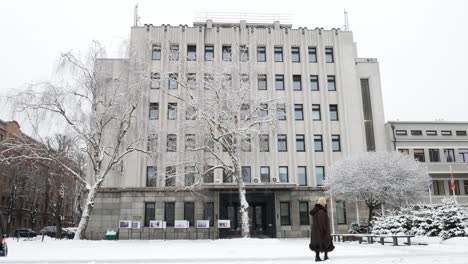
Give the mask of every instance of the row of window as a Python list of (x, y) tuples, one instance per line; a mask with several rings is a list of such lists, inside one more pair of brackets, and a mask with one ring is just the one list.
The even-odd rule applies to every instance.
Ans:
[[(214, 61), (216, 52), (215, 51), (215, 45), (206, 44), (204, 47), (204, 61)], [(188, 44), (186, 48), (187, 61), (197, 61), (197, 46), (193, 44)], [(169, 51), (169, 60), (178, 61), (180, 56), (180, 48), (179, 44), (170, 44)], [(222, 45), (221, 47), (222, 61), (232, 61), (232, 45)], [(256, 51), (257, 62), (267, 62), (267, 50), (266, 46), (257, 46)], [(290, 50), (291, 60), (293, 63), (297, 63), (301, 62), (301, 54), (299, 46), (292, 46)], [(283, 62), (284, 57), (283, 54), (283, 46), (275, 46), (273, 50), (273, 58), (274, 62)], [(249, 47), (246, 45), (240, 45), (238, 52), (240, 61), (249, 61)], [(317, 47), (307, 47), (308, 63), (317, 63)], [(161, 60), (162, 55), (161, 52), (161, 44), (152, 44), (152, 60)], [(334, 63), (334, 53), (332, 47), (326, 47), (324, 51), (325, 59), (325, 63)]]
[[(214, 166), (207, 165), (203, 168), (203, 172), (199, 172), (195, 166), (185, 166), (183, 174), (184, 186), (190, 186), (194, 185), (197, 175), (202, 174), (203, 183), (214, 183), (214, 175), (216, 170)], [(176, 166), (167, 166), (165, 169), (165, 173), (164, 177), (166, 187), (176, 187), (177, 170)], [(157, 187), (157, 176), (158, 174), (157, 167), (153, 166), (147, 166), (146, 185), (148, 187)], [(308, 184), (306, 166), (298, 166), (296, 170), (297, 182), (298, 186), (307, 186)], [(261, 183), (271, 183), (270, 166), (261, 166), (259, 172), (259, 179)], [(325, 179), (325, 166), (315, 166), (315, 178), (317, 186), (322, 186)], [(278, 179), (280, 183), (289, 183), (289, 170), (288, 166), (278, 166)], [(252, 166), (241, 166), (241, 174), (242, 178), (245, 183), (252, 183)], [(222, 173), (223, 183), (234, 183), (233, 175), (231, 170), (222, 169)], [(254, 183), (260, 183), (255, 178)]]
[[(443, 153), (444, 161), (441, 160), (441, 153), (440, 149), (428, 149), (428, 152), (429, 162), (468, 162), (468, 149), (458, 149), (458, 159), (456, 158), (455, 149), (448, 148), (444, 148)], [(426, 153), (425, 149), (413, 149), (414, 158), (421, 162), (426, 162)], [(409, 155), (409, 149), (398, 149), (401, 153)]]
[[(270, 134), (262, 134), (258, 136), (259, 142), (259, 152), (270, 152)], [(287, 134), (277, 134), (277, 146), (278, 152), (288, 152), (288, 140)], [(166, 142), (166, 152), (177, 152), (177, 134), (168, 134)], [(295, 146), (296, 152), (306, 152), (305, 134), (296, 134), (295, 139)], [(185, 134), (185, 151), (188, 151), (196, 149), (196, 134)], [(315, 152), (324, 152), (323, 140), (323, 136), (320, 134), (313, 134), (313, 148)], [(147, 150), (154, 153), (158, 148), (158, 134), (152, 134), (148, 137)], [(252, 152), (252, 137), (248, 135), (244, 138), (242, 138), (240, 147), (243, 152)], [(340, 135), (332, 134), (331, 137), (331, 147), (333, 152), (341, 152), (341, 142)], [(214, 142), (208, 139), (207, 138), (203, 145), (206, 146), (212, 150), (214, 150)], [(232, 143), (232, 138), (228, 138), (226, 140)], [(223, 148), (224, 153), (228, 151), (226, 148)], [(207, 153), (209, 149), (204, 149)]]
[[(290, 202), (280, 202), (280, 224), (283, 226), (287, 226), (291, 225), (291, 209)], [(346, 210), (346, 206), (345, 201), (337, 200), (336, 203), (336, 224), (347, 224)], [(305, 201), (299, 201), (299, 225), (309, 225), (309, 202)]]
[[(421, 136), (423, 135), (423, 131), (421, 130), (411, 130), (410, 132), (412, 136)], [(404, 136), (408, 135), (408, 131), (406, 130), (397, 130), (396, 129), (395, 134), (399, 136)], [(436, 130), (427, 130), (425, 131), (427, 136), (436, 136), (438, 135), (438, 131)], [(441, 130), (440, 133), (443, 136), (452, 136), (452, 130)], [(467, 131), (465, 130), (458, 130), (454, 133), (458, 136), (467, 136)]]
[[(154, 120), (159, 120), (159, 115), (160, 110), (159, 103), (155, 102), (151, 102), (149, 105), (149, 119)], [(177, 120), (177, 103), (168, 103), (167, 108), (167, 120)], [(313, 121), (322, 121), (322, 112), (320, 104), (312, 104), (312, 115), (311, 117)], [(294, 104), (294, 114), (295, 120), (299, 121), (304, 120), (304, 104)], [(329, 112), (329, 117), (330, 121), (338, 121), (338, 105), (334, 104), (330, 104), (328, 108)], [(286, 120), (287, 115), (286, 112), (286, 104), (277, 104), (276, 109), (278, 120)], [(240, 111), (240, 120), (246, 120), (251, 113), (250, 108), (250, 104), (242, 104)], [(186, 120), (196, 120), (197, 116), (197, 112), (195, 108), (189, 106), (186, 110), (185, 116)], [(264, 103), (259, 105), (258, 109), (258, 113), (260, 117), (264, 117), (268, 116), (268, 104)]]
[[(447, 183), (447, 187), (450, 186), (450, 180), (433, 180), (432, 182), (432, 186), (433, 194), (436, 195), (445, 195), (446, 193), (445, 183)], [(464, 181), (459, 180), (455, 180), (455, 187), (454, 191), (450, 190), (450, 188), (448, 188), (448, 193), (452, 196), (455, 192), (455, 195), (460, 195), (460, 186), (463, 181), (463, 187), (465, 196), (466, 195), (468, 195), (468, 180), (462, 180)]]

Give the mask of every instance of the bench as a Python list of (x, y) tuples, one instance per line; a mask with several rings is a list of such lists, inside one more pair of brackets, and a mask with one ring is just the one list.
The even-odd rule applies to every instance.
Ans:
[(385, 238), (392, 238), (394, 247), (398, 245), (398, 238), (406, 238), (407, 240), (407, 246), (411, 245), (411, 238), (415, 236), (411, 235), (384, 235), (364, 234), (333, 234), (332, 236), (334, 241), (342, 242), (349, 241), (359, 241), (359, 244), (361, 244), (363, 240), (363, 238), (366, 238), (367, 243), (372, 244), (379, 239), (381, 244), (384, 245), (385, 241)]

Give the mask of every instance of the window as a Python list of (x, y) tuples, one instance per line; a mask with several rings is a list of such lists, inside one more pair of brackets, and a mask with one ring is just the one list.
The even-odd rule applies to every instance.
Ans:
[(301, 186), (306, 186), (307, 184), (307, 180), (306, 167), (304, 166), (298, 166), (297, 169), (297, 176), (298, 184)]
[(164, 221), (166, 221), (166, 226), (174, 226), (175, 216), (175, 203), (173, 202), (165, 202)]
[(440, 162), (440, 156), (439, 149), (429, 149), (429, 161), (432, 162)]
[(205, 73), (204, 76), (203, 84), (204, 88), (204, 90), (209, 90), (214, 86), (213, 81), (214, 83), (214, 78), (213, 74), (207, 73)]
[[(462, 162), (468, 162), (468, 149), (459, 149), (459, 161)], [(464, 193), (468, 195), (468, 192), (466, 192)]]
[(345, 201), (337, 200), (336, 203), (336, 214), (337, 224), (347, 224), (346, 210), (346, 206)]
[(308, 50), (308, 57), (309, 63), (315, 63), (317, 62), (317, 58), (316, 49), (315, 47), (309, 47)]
[(152, 119), (157, 120), (159, 117), (159, 103), (150, 103), (149, 108), (149, 119)]
[(147, 142), (147, 151), (151, 152), (155, 152), (157, 150), (158, 136), (157, 134), (149, 134)]
[(323, 146), (322, 135), (314, 135), (314, 151), (317, 152), (323, 152)]
[(170, 49), (169, 60), (172, 61), (178, 61), (179, 59), (179, 45), (177, 44), (172, 44), (170, 45)]
[(175, 166), (168, 166), (167, 168), (166, 166), (166, 171), (165, 186), (168, 187), (173, 187), (175, 186), (176, 168)]
[(147, 227), (148, 227), (151, 220), (155, 220), (155, 203), (153, 202), (149, 202), (145, 203), (145, 215), (144, 226)]
[(251, 146), (252, 148), (251, 140), (251, 136), (252, 135), (248, 134), (246, 136), (242, 138), (241, 143), (241, 147), (242, 151), (247, 152), (251, 152)]
[(203, 143), (205, 148), (204, 152), (216, 151), (215, 147), (214, 142), (213, 140), (207, 137), (205, 137)]
[(205, 165), (207, 166), (204, 166), (203, 181), (205, 183), (213, 183), (214, 181), (214, 167), (209, 165)]
[(327, 48), (325, 48), (325, 59), (326, 63), (334, 63), (334, 59), (333, 48), (329, 47)]
[(243, 166), (241, 167), (241, 171), (242, 177), (244, 182), (246, 182), (250, 183), (251, 181), (251, 167), (249, 166)]
[(422, 135), (422, 131), (420, 130), (411, 130), (411, 135), (416, 136), (421, 136)]
[(233, 181), (233, 176), (232, 167), (229, 169), (223, 168), (223, 183), (232, 183)]
[(193, 134), (186, 134), (185, 137), (185, 148), (186, 152), (187, 150), (191, 150), (195, 149), (195, 135)]
[(297, 134), (296, 137), (296, 151), (299, 152), (305, 152), (305, 139), (304, 134)]
[(449, 191), (450, 195), (453, 195), (453, 192), (455, 192), (455, 195), (460, 195), (459, 180), (454, 180), (455, 188), (453, 191), (450, 189), (450, 184), (451, 180), (448, 180)]
[(245, 62), (249, 60), (249, 56), (248, 47), (245, 45), (241, 45), (239, 48), (240, 61), (243, 62)]
[(432, 183), (433, 194), (436, 195), (445, 195), (445, 191), (444, 182), (443, 180), (433, 180)]
[(288, 167), (286, 166), (279, 166), (278, 173), (280, 183), (281, 182), (289, 182), (288, 171)]
[(315, 168), (315, 172), (316, 182), (317, 186), (323, 186), (323, 183), (325, 179), (325, 167), (323, 166), (316, 166)]
[(184, 182), (185, 186), (190, 186), (194, 185), (195, 181), (195, 175), (196, 171), (195, 170), (195, 166), (186, 166), (185, 169)]
[(312, 120), (316, 121), (320, 121), (321, 119), (321, 112), (320, 105), (318, 104), (313, 104), (312, 107)]
[(431, 136), (437, 136), (437, 130), (426, 130), (426, 135)]
[(205, 45), (205, 61), (213, 61), (214, 59), (214, 46), (212, 45)]
[(414, 149), (414, 157), (417, 161), (424, 162), (425, 162), (425, 158), (424, 149)]
[(339, 120), (338, 115), (338, 106), (336, 104), (332, 104), (330, 105), (329, 106), (330, 120), (333, 121), (337, 121)]
[(160, 60), (161, 58), (161, 46), (158, 44), (156, 44), (152, 46), (152, 60)]
[(281, 152), (286, 152), (287, 150), (287, 135), (285, 134), (278, 134), (278, 151)]
[(257, 61), (260, 62), (266, 62), (266, 47), (262, 46), (261, 47), (257, 47)]
[(187, 86), (191, 89), (195, 89), (197, 84), (196, 79), (196, 73), (188, 73), (187, 76)]
[(301, 104), (295, 104), (294, 107), (295, 116), (295, 120), (304, 120), (303, 113), (303, 105)]
[(189, 226), (194, 226), (194, 203), (192, 202), (184, 202), (184, 220), (188, 221), (189, 222)]
[(261, 182), (270, 182), (270, 167), (268, 166), (261, 166), (260, 169), (260, 178)]
[(231, 49), (231, 45), (223, 45), (222, 48), (222, 60), (225, 61), (231, 61), (232, 59)]
[(275, 75), (275, 89), (278, 90), (282, 90), (286, 89), (284, 87), (284, 75)]
[(177, 138), (176, 134), (168, 134), (167, 137), (167, 152), (176, 152), (177, 150)]
[(462, 130), (464, 131), (458, 131), (460, 130), (456, 131), (456, 135), (459, 136), (467, 136), (467, 131)]
[(157, 175), (156, 167), (152, 166), (147, 166), (146, 184), (146, 187), (156, 187)]
[(332, 135), (332, 151), (335, 152), (339, 152), (341, 151), (340, 136), (341, 135)]
[(444, 156), (446, 157), (446, 161), (449, 162), (455, 162), (455, 154), (454, 149), (444, 149)]
[(196, 61), (197, 54), (196, 45), (187, 45), (187, 61)]
[(268, 104), (264, 103), (261, 103), (259, 106), (258, 111), (259, 109), (259, 117), (264, 118), (268, 116)]
[(406, 155), (409, 155), (409, 149), (398, 149), (399, 152)]
[(187, 106), (186, 108), (186, 112), (185, 114), (186, 120), (196, 120), (197, 116), (197, 110), (195, 106)]
[(407, 131), (405, 130), (396, 130), (395, 133), (396, 135), (401, 136), (406, 136), (407, 135)]
[(222, 142), (222, 146), (223, 152), (228, 152), (228, 150), (232, 149), (234, 146), (233, 138), (232, 134), (226, 134), (228, 135), (224, 135), (221, 139), (222, 139), (221, 144)]
[(277, 62), (283, 62), (283, 48), (281, 47), (274, 47), (274, 61)]
[(178, 83), (177, 78), (178, 80), (178, 74), (176, 73), (171, 73), (170, 75), (169, 73), (168, 85), (168, 89), (178, 89)]
[(213, 226), (214, 224), (214, 203), (212, 202), (206, 202), (204, 208), (204, 218), (202, 219), (209, 220), (210, 222), (210, 226)]
[(223, 74), (223, 76), (222, 83), (223, 87), (231, 87), (232, 85), (232, 76), (229, 74)]
[(300, 48), (298, 47), (291, 47), (291, 56), (292, 62), (300, 62)]
[(176, 120), (177, 118), (177, 103), (168, 103), (168, 117), (167, 115), (168, 120)]
[(311, 91), (319, 91), (319, 86), (318, 75), (310, 75), (310, 81)]
[(247, 120), (248, 117), (250, 113), (250, 105), (246, 103), (242, 103), (244, 104), (241, 104), (240, 115), (240, 119), (243, 120)]
[(328, 91), (336, 91), (336, 87), (335, 76), (332, 75), (328, 75), (327, 77)]
[(277, 112), (278, 120), (286, 120), (286, 105), (284, 104), (277, 104)]
[(151, 89), (159, 89), (160, 87), (160, 74), (158, 73), (151, 73), (150, 88)]
[(260, 136), (259, 134), (260, 152), (269, 152), (269, 135), (267, 134), (261, 134)]
[(451, 136), (452, 135), (452, 131), (450, 130), (442, 130), (441, 133), (442, 136)]
[(299, 215), (300, 225), (309, 225), (309, 207), (308, 202), (299, 202)]
[(258, 77), (258, 90), (267, 90), (267, 78), (265, 74), (259, 74)]
[(249, 87), (249, 75), (247, 74), (241, 74), (240, 81), (240, 87), (244, 89), (248, 89)]
[(285, 226), (286, 225), (291, 225), (290, 220), (290, 203), (288, 202), (280, 202), (280, 221), (281, 225)]
[(464, 180), (463, 182), (464, 186), (464, 189), (465, 195), (468, 195), (468, 180)]
[(301, 75), (293, 75), (293, 90), (296, 91), (300, 91), (302, 90), (301, 79)]

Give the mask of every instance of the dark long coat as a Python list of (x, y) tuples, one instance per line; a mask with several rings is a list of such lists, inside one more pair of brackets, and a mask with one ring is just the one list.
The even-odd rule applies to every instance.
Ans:
[(319, 204), (316, 204), (314, 208), (309, 212), (312, 217), (311, 232), (309, 248), (313, 251), (326, 252), (333, 251), (334, 247), (331, 236), (330, 227), (330, 223), (326, 208)]

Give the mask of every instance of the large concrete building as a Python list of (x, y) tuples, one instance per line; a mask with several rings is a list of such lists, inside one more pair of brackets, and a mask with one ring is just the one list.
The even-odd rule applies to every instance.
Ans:
[[(168, 187), (163, 175), (166, 170), (164, 160), (176, 158), (167, 150), (169, 135), (183, 139), (185, 136), (178, 126), (185, 118), (181, 112), (172, 117), (170, 104), (175, 100), (162, 91), (172, 85), (170, 81), (158, 81), (163, 72), (174, 72), (184, 76), (173, 63), (170, 56), (176, 54), (178, 62), (194, 70), (193, 74), (202, 75), (205, 67), (217, 65), (223, 67), (231, 63), (248, 64), (254, 71), (250, 73), (251, 96), (265, 98), (285, 97), (287, 107), (285, 120), (278, 121), (278, 129), (268, 132), (268, 151), (261, 151), (255, 146), (251, 152), (242, 153), (241, 162), (244, 172), (249, 176), (246, 184), (247, 198), (250, 204), (251, 234), (272, 237), (300, 237), (308, 235), (309, 225), (308, 212), (323, 193), (321, 186), (328, 169), (337, 160), (363, 152), (386, 150), (388, 145), (385, 129), (378, 61), (373, 58), (359, 58), (351, 31), (298, 28), (276, 22), (269, 24), (250, 24), (245, 21), (237, 23), (217, 23), (210, 20), (190, 26), (150, 25), (132, 27), (130, 42), (134, 52), (128, 59), (100, 60), (106, 70), (101, 73), (106, 78), (116, 78), (125, 64), (143, 58), (147, 73), (154, 79), (143, 88), (136, 124), (128, 136), (133, 139), (155, 137), (159, 139), (156, 149), (162, 158), (157, 164), (145, 154), (134, 154), (125, 159), (120, 171), (106, 180), (95, 205), (88, 231), (100, 238), (108, 228), (117, 228), (120, 219), (142, 222), (141, 234), (144, 238), (161, 235), (147, 228), (150, 220), (166, 220), (168, 237), (177, 235), (180, 239), (195, 235), (194, 220), (209, 220), (212, 227), (220, 219), (231, 220), (231, 228), (219, 233), (220, 238), (239, 235), (239, 215), (235, 184), (223, 180), (222, 170), (215, 170), (212, 182), (204, 183), (203, 195), (181, 190), (175, 192), (173, 187)], [(335, 230), (347, 230), (349, 224), (356, 220), (354, 205), (337, 200), (333, 210)], [(187, 231), (174, 232), (174, 219), (190, 221), (191, 228)], [(133, 77), (129, 74), (120, 80), (131, 82)], [(177, 140), (178, 149), (183, 149), (183, 140)], [(208, 232), (200, 232), (197, 237), (208, 237)], [(240, 50), (249, 55), (240, 59)], [(121, 232), (120, 237), (124, 238), (131, 233)], [(184, 181), (175, 181), (182, 186)]]

